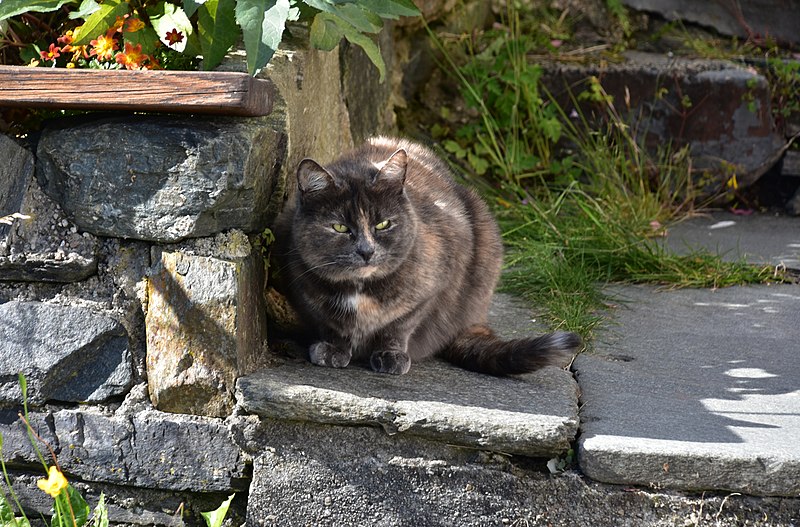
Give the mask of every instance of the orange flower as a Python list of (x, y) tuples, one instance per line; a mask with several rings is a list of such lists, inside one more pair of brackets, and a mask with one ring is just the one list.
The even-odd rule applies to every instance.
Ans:
[(130, 18), (126, 19), (123, 27), (123, 31), (128, 33), (132, 33), (140, 30), (145, 27), (145, 23), (139, 18), (133, 17), (135, 18)]
[(49, 49), (45, 51), (40, 51), (40, 55), (43, 60), (50, 60), (55, 61), (56, 58), (60, 57), (60, 48), (56, 47), (55, 44), (51, 43)]
[(167, 32), (165, 36), (168, 42), (168, 45), (172, 46), (173, 45), (182, 42), (184, 37), (182, 33), (175, 28), (174, 27), (171, 31)]
[(118, 53), (115, 58), (116, 62), (125, 66), (126, 69), (139, 69), (143, 67), (143, 63), (149, 58), (149, 56), (141, 52), (142, 48), (141, 44), (138, 44), (134, 46), (127, 42), (125, 44), (124, 52)]
[(85, 45), (79, 46), (72, 46), (74, 31), (69, 29), (65, 34), (57, 39), (62, 45), (61, 50), (64, 53), (74, 53), (71, 62), (75, 62), (80, 58), (88, 58), (89, 56)]
[(92, 49), (90, 53), (91, 56), (97, 56), (98, 59), (103, 60), (111, 60), (114, 56), (114, 51), (118, 50), (118, 40), (111, 38), (107, 35), (100, 35), (97, 39), (90, 42)]

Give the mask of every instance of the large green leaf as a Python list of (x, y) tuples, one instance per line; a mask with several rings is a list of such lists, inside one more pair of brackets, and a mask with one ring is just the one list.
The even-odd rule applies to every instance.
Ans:
[(377, 33), (382, 27), (382, 20), (377, 14), (369, 12), (364, 9), (359, 5), (351, 2), (346, 2), (333, 3), (328, 0), (304, 0), (306, 4), (319, 10), (336, 16), (349, 24), (361, 32), (370, 33)]
[(78, 9), (69, 13), (69, 19), (85, 19), (100, 8), (100, 4), (93, 0), (83, 0), (80, 5)]
[(69, 3), (75, 3), (75, 0), (0, 0), (0, 21), (4, 19), (28, 12), (49, 12), (54, 11)]
[[(380, 82), (384, 82), (386, 71), (386, 66), (378, 46), (374, 40), (369, 36), (361, 32), (346, 20), (330, 13), (325, 12), (318, 14), (313, 23), (317, 23), (317, 17), (323, 17), (319, 24), (325, 23), (325, 28), (319, 27), (317, 29), (320, 33), (321, 42), (326, 45), (330, 45), (330, 40), (335, 36), (336, 30), (329, 27), (330, 24), (335, 25), (339, 32), (339, 35), (343, 35), (349, 42), (362, 48), (369, 58), (379, 71), (380, 78)], [(329, 32), (330, 36), (326, 39), (323, 36), (322, 31)], [(312, 45), (318, 46), (313, 37), (311, 40)], [(324, 46), (319, 49), (326, 49)]]
[(277, 49), (282, 37), (286, 21), (289, 16), (290, 10), (289, 0), (238, 0), (235, 11), (236, 20), (242, 30), (247, 58), (248, 72), (252, 75), (256, 75), (269, 61)]
[(420, 12), (411, 0), (360, 0), (359, 4), (366, 10), (374, 13), (383, 18), (396, 18), (400, 16), (420, 16)]
[(204, 70), (210, 70), (220, 63), (230, 47), (236, 42), (239, 32), (235, 19), (235, 8), (236, 0), (208, 0), (198, 8), (198, 31), (203, 58), (203, 66)]
[(344, 36), (344, 33), (334, 19), (334, 16), (324, 12), (320, 12), (313, 19), (310, 30), (310, 42), (313, 47), (326, 51), (330, 51), (336, 47)]
[(122, 34), (125, 41), (133, 46), (141, 45), (141, 52), (148, 55), (152, 55), (160, 41), (158, 34), (150, 27), (144, 27), (134, 32), (126, 32)]
[(82, 26), (77, 30), (73, 36), (73, 45), (84, 45), (101, 35), (105, 34), (108, 29), (115, 23), (118, 16), (122, 17), (130, 12), (130, 7), (128, 3), (120, 0), (107, 0), (102, 5), (87, 18)]
[[(193, 31), (191, 22), (184, 12), (179, 6), (166, 2), (160, 2), (154, 6), (147, 9), (148, 16), (153, 27), (157, 33), (162, 43), (168, 46), (169, 48), (182, 53), (187, 45), (188, 37)], [(178, 32), (182, 38), (180, 41), (170, 43), (167, 35), (174, 32)]]

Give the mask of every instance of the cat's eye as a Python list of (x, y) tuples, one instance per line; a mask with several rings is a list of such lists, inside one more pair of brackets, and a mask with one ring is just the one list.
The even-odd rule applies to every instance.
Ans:
[(389, 220), (385, 220), (375, 225), (375, 229), (378, 230), (383, 230), (387, 229), (390, 225), (391, 224)]
[(341, 233), (345, 233), (349, 232), (350, 229), (345, 225), (341, 224), (333, 224), (332, 227), (335, 232)]

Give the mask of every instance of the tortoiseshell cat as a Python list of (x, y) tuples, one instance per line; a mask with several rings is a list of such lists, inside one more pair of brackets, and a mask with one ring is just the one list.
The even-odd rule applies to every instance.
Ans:
[(311, 159), (301, 161), (297, 174), (298, 194), (275, 223), (276, 253), (288, 298), (309, 332), (316, 333), (308, 355), (313, 364), (344, 368), (353, 360), (368, 360), (374, 371), (396, 374), (408, 373), (411, 364), (436, 354), (464, 368), (495, 375), (526, 373), (549, 364), (564, 364), (580, 345), (580, 339), (575, 333), (557, 332), (530, 339), (501, 341), (486, 324), (489, 305), (501, 270), (502, 246), (497, 224), (479, 196), (455, 182), (446, 164), (427, 148), (407, 140), (377, 137), (324, 167)]

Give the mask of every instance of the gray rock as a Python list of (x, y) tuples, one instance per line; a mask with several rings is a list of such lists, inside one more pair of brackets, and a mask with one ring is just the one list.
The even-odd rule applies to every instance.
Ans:
[[(544, 81), (560, 100), (563, 107), (570, 108), (573, 103), (564, 95), (564, 86), (577, 86), (580, 92), (587, 76), (597, 76), (624, 119), (629, 120), (642, 141), (654, 150), (668, 142), (676, 146), (690, 145), (694, 169), (707, 170), (714, 179), (711, 191), (723, 189), (734, 172), (740, 187), (752, 184), (780, 160), (785, 142), (784, 136), (774, 129), (770, 113), (771, 106), (768, 83), (763, 76), (728, 61), (672, 58), (665, 55), (637, 52), (626, 52), (623, 61), (606, 67), (556, 64), (546, 65)], [(684, 108), (684, 98), (692, 104), (689, 108)]]
[(725, 261), (745, 261), (753, 264), (800, 270), (800, 219), (791, 217), (756, 214), (748, 216), (735, 215), (728, 212), (715, 212), (685, 220), (669, 228), (668, 235), (661, 240), (670, 249), (680, 254), (686, 254), (698, 250), (706, 250), (714, 254), (719, 254)]
[[(61, 208), (45, 195), (34, 178), (32, 156), (30, 165), (17, 179), (22, 188), (12, 204), (6, 207), (8, 213), (19, 212), (24, 218), (14, 220), (10, 226), (0, 226), (0, 281), (12, 281), (78, 282), (96, 273), (97, 269), (96, 251), (97, 241), (94, 236), (78, 232), (76, 226), (67, 220)], [(14, 155), (1, 153), (5, 157), (11, 156), (11, 166), (15, 164)], [(0, 193), (9, 191), (5, 188)]]
[(234, 228), (255, 232), (263, 230), (269, 221), (268, 208), (285, 157), (286, 139), (272, 118), (246, 119), (150, 116), (138, 115), (100, 119), (72, 126), (64, 124), (46, 129), (39, 142), (37, 174), (42, 187), (66, 212), (79, 228), (97, 235), (174, 243), (185, 238), (206, 236)]
[(623, 4), (638, 10), (655, 12), (669, 20), (682, 20), (708, 26), (721, 33), (747, 38), (759, 37), (763, 38), (768, 36), (783, 42), (800, 42), (796, 28), (800, 25), (800, 13), (796, 2), (780, 0), (742, 0), (735, 2), (699, 2), (691, 0), (623, 0)]
[(411, 434), (451, 444), (487, 450), (536, 456), (552, 456), (567, 450), (577, 431), (576, 407), (577, 395), (575, 384), (569, 372), (552, 367), (520, 378), (497, 378), (465, 371), (437, 361), (429, 361), (414, 365), (408, 374), (401, 376), (383, 375), (355, 366), (344, 369), (323, 368), (306, 363), (286, 363), (240, 378), (237, 384), (237, 394), (243, 411), (270, 418), (350, 425), (381, 425), (388, 434)]
[(615, 324), (599, 337), (593, 353), (580, 354), (573, 364), (582, 391), (581, 434), (579, 442), (580, 466), (587, 476), (600, 481), (628, 485), (652, 485), (662, 488), (697, 490), (724, 490), (756, 495), (799, 496), (800, 485), (800, 420), (797, 413), (799, 366), (796, 355), (800, 333), (800, 287), (794, 284), (705, 290), (656, 291), (653, 287), (621, 287), (613, 290), (623, 306), (615, 312)]
[(230, 414), (234, 405), (233, 393), (236, 377), (249, 373), (266, 363), (266, 324), (263, 292), (264, 264), (261, 254), (252, 250), (248, 238), (238, 230), (222, 235), (176, 246), (153, 248), (154, 269), (148, 282), (148, 306), (146, 318), (148, 384), (152, 401), (157, 408), (164, 411), (222, 417)]
[(67, 307), (35, 302), (21, 302), (13, 301), (0, 305), (0, 377), (0, 402), (20, 402), (20, 392), (17, 380), (17, 373), (24, 373), (28, 379), (29, 399), (32, 404), (40, 404), (50, 400), (69, 402), (99, 402), (125, 393), (132, 386), (132, 366), (127, 333), (119, 323), (110, 318), (79, 307)]
[(263, 445), (254, 460), (246, 525), (393, 526), (523, 526), (530, 525), (614, 527), (705, 525), (724, 527), (747, 525), (790, 527), (796, 525), (800, 509), (799, 499), (757, 499), (736, 495), (692, 495), (598, 484), (571, 472), (555, 476), (547, 474), (541, 462), (496, 455), (434, 443), (400, 434), (391, 437), (374, 428), (313, 425), (299, 423), (266, 421), (262, 433)]
[[(249, 483), (248, 458), (233, 441), (227, 425), (223, 420), (162, 413), (150, 410), (130, 415), (109, 415), (88, 409), (56, 411), (52, 413), (34, 412), (30, 414), (31, 425), (54, 450), (63, 471), (86, 482), (98, 482), (142, 488), (194, 492), (229, 492), (246, 490)], [(24, 427), (15, 410), (0, 410), (0, 432), (4, 437), (3, 451), (6, 461), (18, 465), (37, 465), (38, 461)]]
[[(25, 189), (34, 171), (34, 160), (32, 154), (26, 149), (17, 144), (14, 140), (5, 135), (0, 134), (0, 157), (3, 161), (0, 165), (0, 218), (20, 211), (21, 204)], [(7, 225), (0, 224), (0, 237), (4, 235), (8, 229)]]

